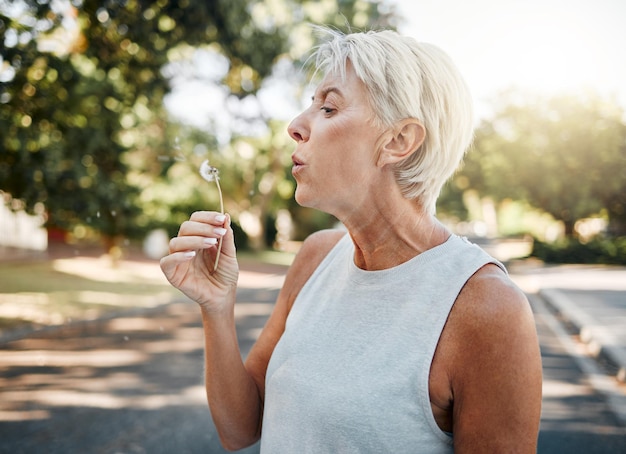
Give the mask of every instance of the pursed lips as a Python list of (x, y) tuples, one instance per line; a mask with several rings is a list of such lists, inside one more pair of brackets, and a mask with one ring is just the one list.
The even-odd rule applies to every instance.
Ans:
[(292, 156), (293, 167), (292, 168), (292, 175), (305, 165), (300, 159), (295, 156)]

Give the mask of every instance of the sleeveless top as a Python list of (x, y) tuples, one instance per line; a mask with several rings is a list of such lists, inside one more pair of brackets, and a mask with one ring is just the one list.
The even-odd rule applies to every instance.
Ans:
[(401, 265), (381, 271), (364, 271), (354, 264), (354, 246), (349, 235), (345, 235), (324, 259), (301, 290), (287, 318), (285, 330), (272, 355), (267, 369), (261, 452), (269, 454), (316, 453), (424, 453), (433, 454), (453, 452), (451, 435), (440, 430), (433, 416), (429, 396), (429, 373), (436, 346), (452, 306), (465, 283), (475, 272), (487, 263), (495, 263), (503, 269), (502, 265), (477, 246), (453, 234), (445, 243), (422, 253)]

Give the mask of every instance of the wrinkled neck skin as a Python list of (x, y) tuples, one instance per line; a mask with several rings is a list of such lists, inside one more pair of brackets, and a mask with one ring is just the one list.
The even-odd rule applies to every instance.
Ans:
[(339, 214), (338, 218), (346, 227), (355, 245), (354, 264), (362, 269), (371, 271), (391, 268), (406, 262), (421, 253), (445, 242), (451, 233), (430, 213), (417, 201), (404, 198), (394, 183), (391, 190), (375, 192), (370, 192), (370, 196), (367, 204), (350, 212)]

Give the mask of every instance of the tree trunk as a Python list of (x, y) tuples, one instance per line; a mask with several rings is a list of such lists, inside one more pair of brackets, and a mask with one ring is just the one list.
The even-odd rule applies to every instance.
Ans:
[(123, 255), (122, 250), (119, 246), (119, 237), (110, 235), (104, 235), (103, 233), (102, 240), (103, 244), (106, 255), (108, 256), (113, 267), (117, 266)]
[(572, 238), (576, 236), (576, 233), (574, 228), (576, 220), (569, 220), (563, 220), (564, 228), (564, 233), (567, 238)]

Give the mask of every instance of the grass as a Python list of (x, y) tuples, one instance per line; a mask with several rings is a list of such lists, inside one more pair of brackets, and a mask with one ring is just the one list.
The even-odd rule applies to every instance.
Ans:
[(252, 261), (261, 262), (273, 265), (290, 266), (296, 254), (292, 253), (270, 250), (255, 252), (245, 251), (238, 251), (237, 255), (239, 262)]
[[(114, 265), (107, 257), (77, 256), (52, 260), (36, 260), (17, 262), (0, 262), (0, 337), (14, 330), (24, 328), (34, 329), (63, 324), (77, 320), (93, 320), (112, 313), (131, 309), (156, 307), (184, 297), (179, 291), (171, 286), (162, 274), (157, 261), (137, 260), (123, 260)], [(293, 254), (271, 251), (257, 253), (243, 252), (238, 253), (241, 264), (262, 263), (271, 265), (288, 266), (293, 259)]]
[(0, 335), (17, 328), (50, 326), (63, 324), (73, 320), (88, 320), (97, 318), (112, 312), (139, 307), (149, 308), (161, 305), (180, 297), (180, 292), (169, 285), (163, 276), (159, 276), (158, 264), (149, 262), (141, 263), (122, 262), (116, 267), (104, 259), (85, 257), (21, 263), (0, 263)]

